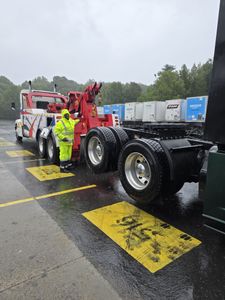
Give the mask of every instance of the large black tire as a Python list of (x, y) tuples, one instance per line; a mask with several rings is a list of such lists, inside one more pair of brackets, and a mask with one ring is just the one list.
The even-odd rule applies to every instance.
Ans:
[(20, 136), (19, 137), (16, 131), (16, 140), (18, 143), (22, 143), (23, 138)]
[(116, 138), (117, 144), (115, 156), (113, 164), (113, 169), (116, 170), (117, 170), (118, 166), (118, 161), (120, 152), (123, 147), (129, 140), (129, 138), (127, 134), (122, 128), (118, 127), (108, 127), (112, 132), (113, 133), (115, 138)]
[(181, 179), (183, 178), (176, 179), (176, 181), (171, 181), (170, 176), (170, 166), (168, 162), (168, 159), (162, 147), (157, 141), (153, 140), (148, 140), (148, 141), (151, 145), (151, 146), (154, 150), (157, 157), (162, 168), (163, 173), (162, 174), (162, 183), (161, 192), (163, 196), (167, 196), (172, 195), (176, 193), (183, 187), (184, 183), (185, 182)]
[(18, 136), (16, 129), (17, 129), (17, 125), (15, 125), (15, 130), (16, 140), (18, 143), (22, 143), (22, 139), (24, 139), (20, 136)]
[(46, 156), (46, 139), (42, 138), (40, 135), (41, 132), (39, 131), (37, 135), (37, 139), (38, 151), (39, 155), (41, 158), (45, 158)]
[(59, 149), (60, 148), (56, 147), (56, 143), (55, 140), (51, 134), (50, 134), (47, 139), (47, 145), (46, 149), (47, 155), (48, 160), (52, 163), (58, 163), (59, 161)]
[(113, 170), (114, 163), (117, 144), (116, 139), (114, 135), (110, 129), (106, 127), (97, 127), (90, 130), (86, 136), (85, 140), (84, 149), (85, 159), (88, 166), (93, 172), (97, 174)]
[[(118, 164), (119, 176), (122, 184), (127, 194), (137, 201), (143, 204), (148, 204), (158, 197), (161, 192), (163, 173), (162, 167), (159, 161), (158, 157), (154, 148), (151, 140), (144, 139), (132, 140), (125, 145), (120, 154)], [(140, 170), (146, 174), (138, 173)], [(144, 165), (144, 171), (142, 170)], [(142, 157), (144, 158), (141, 162)]]

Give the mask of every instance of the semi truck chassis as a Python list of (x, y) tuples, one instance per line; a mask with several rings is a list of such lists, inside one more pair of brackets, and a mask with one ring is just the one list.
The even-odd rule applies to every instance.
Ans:
[(168, 196), (176, 193), (181, 189), (185, 182), (199, 182), (200, 172), (208, 151), (212, 147), (212, 143), (186, 137), (184, 128), (176, 124), (173, 125), (161, 127), (159, 131), (145, 128), (143, 129), (104, 127), (91, 129), (86, 136), (84, 143), (85, 160), (89, 168), (96, 174), (118, 170), (120, 180), (125, 190), (132, 198), (141, 203), (148, 204), (154, 200), (162, 196)]

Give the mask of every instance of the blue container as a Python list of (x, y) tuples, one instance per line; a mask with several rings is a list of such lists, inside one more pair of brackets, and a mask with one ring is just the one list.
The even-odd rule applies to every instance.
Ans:
[(113, 104), (112, 107), (112, 112), (113, 114), (117, 114), (119, 117), (120, 121), (124, 121), (125, 115), (125, 104)]
[(104, 105), (104, 114), (112, 114), (112, 110), (111, 105)]
[(118, 114), (119, 116), (119, 106), (121, 105), (117, 104), (112, 104), (111, 108), (112, 106), (112, 113), (114, 114)]
[(120, 104), (119, 111), (119, 116), (121, 121), (124, 121), (125, 119), (125, 104)]
[(207, 106), (208, 98), (207, 96), (203, 96), (201, 97), (193, 97), (187, 98), (186, 109), (186, 122), (205, 122)]

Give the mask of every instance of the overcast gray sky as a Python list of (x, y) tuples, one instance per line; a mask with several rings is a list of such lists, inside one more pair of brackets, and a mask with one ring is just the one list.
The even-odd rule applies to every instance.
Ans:
[(185, 62), (189, 67), (195, 62), (204, 62), (209, 58), (213, 57), (219, 6), (219, 0), (37, 0), (0, 0), (0, 74), (6, 76), (17, 84), (41, 75), (46, 76), (49, 80), (55, 75), (64, 76), (82, 83), (91, 78), (100, 81), (118, 81), (127, 82), (134, 81), (148, 84), (154, 81), (154, 75), (167, 63), (179, 67)]

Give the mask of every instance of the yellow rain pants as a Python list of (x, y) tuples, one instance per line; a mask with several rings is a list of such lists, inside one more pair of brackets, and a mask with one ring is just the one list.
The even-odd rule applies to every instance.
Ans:
[[(54, 129), (54, 132), (57, 137), (59, 141), (60, 155), (60, 163), (64, 163), (69, 161), (71, 158), (72, 154), (72, 150), (74, 138), (74, 133), (75, 125), (79, 123), (80, 120), (74, 120), (70, 118), (68, 121), (64, 116), (66, 115), (64, 114), (69, 114), (69, 110), (66, 109), (62, 110), (62, 119), (59, 120), (56, 125)], [(64, 137), (68, 139), (68, 141), (63, 141)]]

